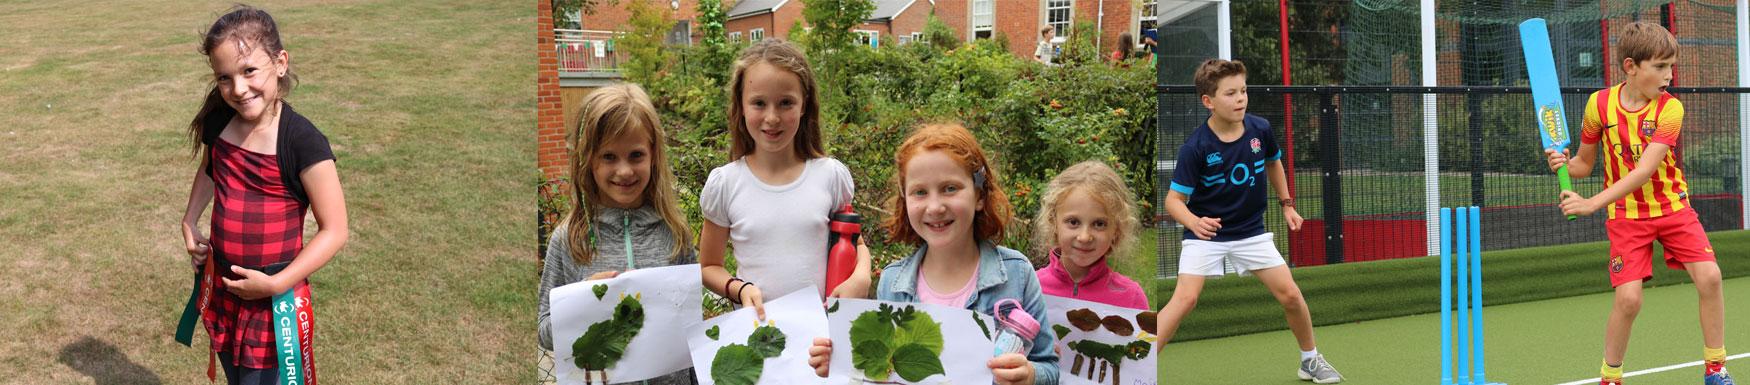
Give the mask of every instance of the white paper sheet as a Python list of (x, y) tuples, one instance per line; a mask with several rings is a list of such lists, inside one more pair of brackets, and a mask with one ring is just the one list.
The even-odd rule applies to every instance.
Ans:
[[(689, 357), (677, 353), (688, 348), (683, 332), (702, 321), (701, 301), (700, 264), (630, 270), (612, 279), (580, 282), (555, 288), (550, 291), (551, 315), (554, 341), (556, 378), (560, 384), (600, 384), (644, 380), (691, 367)], [(628, 297), (642, 306), (642, 323), (633, 325), (626, 321), (638, 318), (628, 314), (615, 315), (616, 308)], [(574, 344), (593, 327), (598, 327), (596, 343), (580, 346), (584, 351), (574, 352)], [(583, 362), (603, 361), (608, 363), (605, 368), (582, 369), (577, 364), (579, 352), (585, 356)], [(616, 354), (609, 349), (616, 342), (626, 342), (624, 354)], [(630, 330), (639, 330), (628, 340), (624, 339)]]
[[(733, 345), (748, 347), (767, 345), (757, 341), (750, 341), (750, 336), (758, 327), (769, 326), (775, 327), (786, 337), (777, 357), (763, 357), (756, 384), (778, 384), (817, 383), (822, 380), (808, 364), (808, 350), (814, 338), (829, 338), (827, 317), (816, 287), (811, 286), (764, 304), (766, 322), (758, 323), (754, 310), (750, 307), (723, 314), (688, 329), (686, 335), (698, 381), (702, 385), (747, 383), (726, 373), (714, 375), (715, 364), (720, 359), (725, 362), (744, 360), (736, 358), (733, 353), (719, 351)], [(707, 334), (713, 330), (717, 338), (712, 338)]]
[[(917, 303), (903, 303), (856, 299), (833, 299), (828, 302), (828, 317), (833, 349), (828, 384), (894, 383), (899, 384), (990, 384), (992, 380), (991, 371), (987, 365), (995, 350), (992, 339), (998, 331), (996, 323), (988, 316), (964, 309)], [(878, 314), (883, 304), (894, 312), (913, 309), (914, 314), (926, 314), (936, 325), (942, 345), (939, 354), (933, 355), (941, 367), (941, 373), (907, 380), (904, 373), (931, 365), (906, 364), (896, 358), (884, 380), (876, 381), (853, 363), (856, 347), (851, 336), (854, 321), (866, 313)], [(903, 334), (918, 334), (895, 331), (869, 337), (890, 351), (912, 351), (920, 348), (908, 348)]]
[[(1149, 320), (1138, 328), (1138, 314), (1147, 313), (1151, 320), (1155, 312), (1146, 310), (1125, 308), (1087, 301), (1047, 295), (1044, 299), (1049, 322), (1040, 332), (1060, 335), (1056, 343), (1059, 354), (1060, 384), (1103, 385), (1154, 385), (1158, 382), (1155, 354), (1153, 348), (1155, 323)], [(1083, 354), (1083, 351), (1112, 357), (1114, 351), (1147, 354), (1135, 359), (1122, 355), (1115, 361)], [(1097, 319), (1106, 321), (1118, 331), (1097, 322), (1089, 322)], [(1130, 351), (1130, 347), (1141, 347), (1141, 352)], [(1071, 312), (1078, 316), (1076, 322), (1071, 321)], [(1090, 325), (1092, 330), (1081, 330)]]

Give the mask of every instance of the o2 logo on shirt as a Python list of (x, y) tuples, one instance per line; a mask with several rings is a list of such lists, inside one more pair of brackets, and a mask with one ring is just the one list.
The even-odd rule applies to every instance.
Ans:
[(1261, 152), (1261, 143), (1260, 139), (1256, 138), (1252, 138), (1250, 141), (1250, 147), (1251, 151), (1255, 154)]
[(1255, 176), (1254, 168), (1261, 169), (1261, 160), (1255, 165), (1249, 165), (1244, 162), (1236, 163), (1229, 171), (1229, 182), (1235, 186), (1250, 186), (1255, 185), (1256, 180)]

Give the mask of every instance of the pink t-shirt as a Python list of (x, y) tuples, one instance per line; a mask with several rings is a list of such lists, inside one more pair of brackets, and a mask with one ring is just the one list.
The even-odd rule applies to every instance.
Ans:
[(923, 269), (918, 269), (917, 284), (917, 291), (919, 302), (960, 308), (964, 308), (976, 284), (978, 275), (976, 270), (963, 286), (951, 293), (943, 293), (930, 287), (924, 277)]

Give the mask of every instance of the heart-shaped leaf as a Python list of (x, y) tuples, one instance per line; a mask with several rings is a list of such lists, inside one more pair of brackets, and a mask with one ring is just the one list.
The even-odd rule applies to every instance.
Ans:
[(894, 368), (901, 378), (913, 382), (919, 382), (932, 375), (939, 374), (945, 374), (944, 368), (937, 354), (930, 352), (929, 348), (918, 344), (913, 344), (900, 347), (894, 354), (892, 359)]

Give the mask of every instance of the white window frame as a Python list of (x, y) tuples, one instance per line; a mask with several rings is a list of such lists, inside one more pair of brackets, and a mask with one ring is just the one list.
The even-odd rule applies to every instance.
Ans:
[(732, 42), (736, 42), (741, 40), (742, 36), (742, 32), (738, 31), (728, 33), (728, 40)]
[(969, 33), (975, 40), (980, 32), (986, 32), (990, 35), (994, 35), (994, 30), (995, 0), (973, 0), (968, 4), (971, 8), (971, 12), (969, 12), (971, 19)]
[(757, 42), (761, 40), (765, 37), (765, 32), (763, 28), (754, 28), (749, 31), (749, 41), (753, 42)]
[(872, 47), (877, 47), (878, 43), (873, 43), (879, 40), (879, 31), (873, 30), (853, 30), (853, 33), (859, 35), (859, 44), (868, 45)]
[(899, 45), (905, 45), (913, 43), (913, 37), (910, 35), (900, 34), (896, 34), (896, 43)]
[(1140, 21), (1157, 21), (1158, 19), (1159, 0), (1142, 0), (1140, 10), (1141, 14)]
[[(1044, 0), (1045, 4), (1043, 14), (1046, 24), (1053, 27), (1055, 36), (1067, 36), (1073, 22), (1075, 9), (1074, 0)], [(1064, 18), (1060, 20), (1053, 20), (1053, 11), (1062, 11)]]

